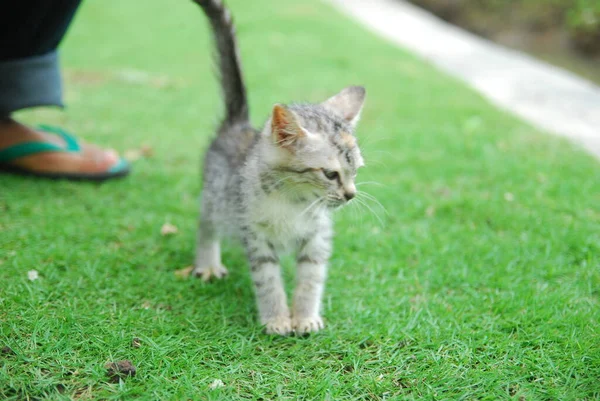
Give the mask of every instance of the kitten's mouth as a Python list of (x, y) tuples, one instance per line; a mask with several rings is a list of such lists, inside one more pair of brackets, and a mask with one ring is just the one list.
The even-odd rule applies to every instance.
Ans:
[(342, 199), (332, 199), (328, 201), (327, 206), (332, 209), (338, 209), (346, 205), (348, 202)]

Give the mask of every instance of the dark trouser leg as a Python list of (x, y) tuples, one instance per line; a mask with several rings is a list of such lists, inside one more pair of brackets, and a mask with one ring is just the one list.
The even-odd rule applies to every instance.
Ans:
[(56, 50), (71, 22), (81, 0), (9, 0), (0, 2), (0, 117), (9, 115), (13, 112), (24, 108), (47, 105), (62, 106), (62, 88), (57, 54)]

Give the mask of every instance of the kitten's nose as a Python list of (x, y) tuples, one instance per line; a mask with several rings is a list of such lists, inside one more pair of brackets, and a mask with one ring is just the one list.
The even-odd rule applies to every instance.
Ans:
[(345, 191), (344, 196), (347, 202), (348, 201), (349, 201), (355, 197), (356, 193), (354, 192), (346, 192)]

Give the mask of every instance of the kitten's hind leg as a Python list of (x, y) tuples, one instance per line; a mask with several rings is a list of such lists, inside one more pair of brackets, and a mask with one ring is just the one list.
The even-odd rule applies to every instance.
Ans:
[(203, 281), (208, 281), (213, 278), (220, 279), (228, 274), (228, 270), (221, 264), (221, 255), (220, 244), (213, 222), (201, 218), (198, 232), (195, 265), (192, 273), (194, 276), (202, 278)]

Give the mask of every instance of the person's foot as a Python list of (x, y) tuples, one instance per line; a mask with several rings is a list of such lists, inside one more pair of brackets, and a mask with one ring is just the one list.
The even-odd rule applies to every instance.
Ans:
[[(81, 143), (81, 152), (44, 152), (18, 158), (10, 162), (10, 166), (35, 173), (52, 174), (92, 174), (105, 172), (119, 161), (119, 155), (113, 150), (105, 150), (92, 144)], [(14, 145), (29, 142), (42, 142), (55, 144), (61, 147), (65, 145), (64, 139), (58, 135), (36, 130), (10, 119), (0, 119), (0, 151)]]

